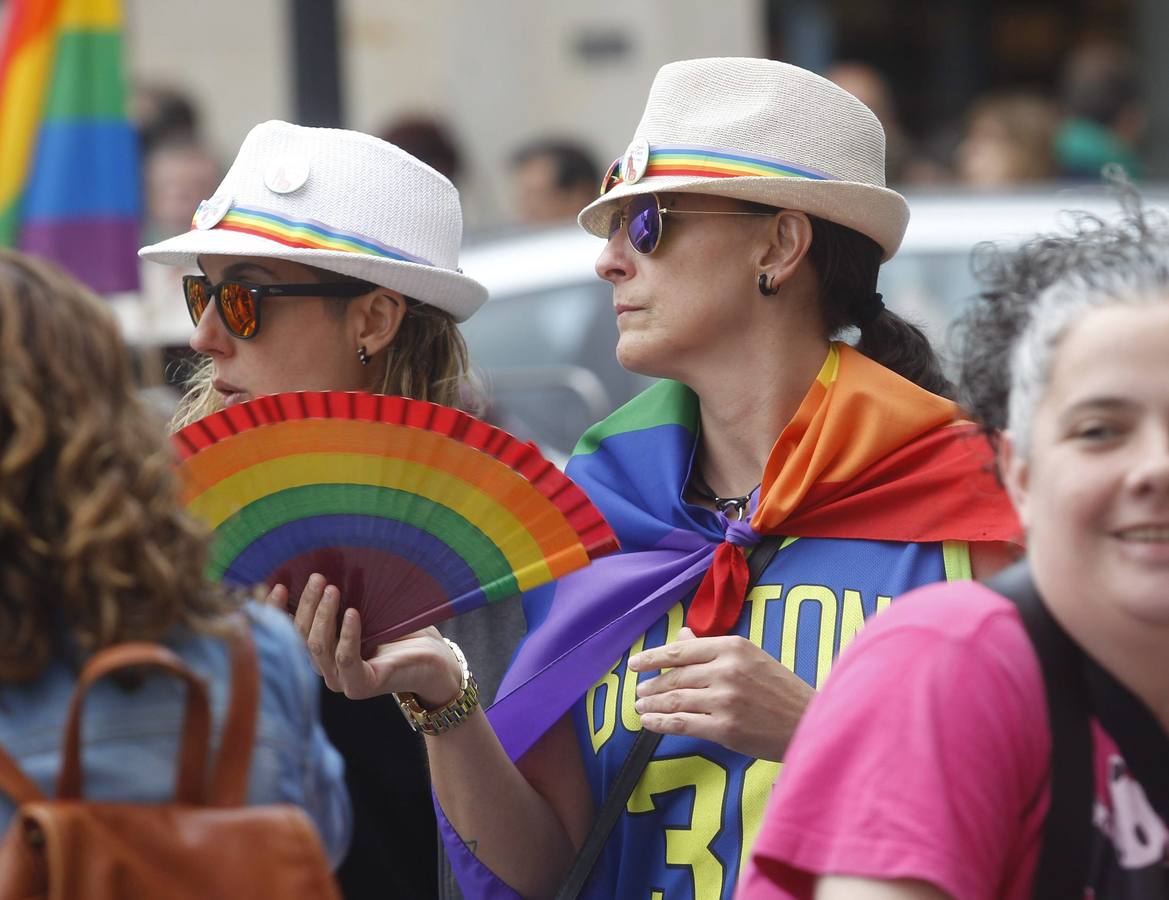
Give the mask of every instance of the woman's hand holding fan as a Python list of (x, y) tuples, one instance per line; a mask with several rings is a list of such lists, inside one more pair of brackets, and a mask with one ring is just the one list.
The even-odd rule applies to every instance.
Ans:
[(464, 612), (554, 580), (617, 548), (616, 537), (584, 493), (533, 447), (458, 410), (404, 398), (345, 392), (277, 394), (234, 406), (187, 426), (176, 435), (189, 510), (215, 530), (208, 576), (247, 586), (284, 584), (290, 597), (300, 597), (314, 572), (339, 590), (339, 606), (360, 612), (362, 655), (369, 657), (377, 646)]
[[(351, 699), (363, 699), (392, 692), (409, 691), (419, 696), (428, 706), (439, 707), (457, 694), (460, 686), (458, 664), (437, 629), (431, 626), (378, 646), (368, 660), (359, 650), (362, 645), (360, 616), (356, 609), (347, 609), (339, 627), (337, 619), (340, 602), (339, 591), (318, 574), (313, 574), (295, 606), (294, 624), (306, 643), (313, 665), (330, 690), (346, 694)], [(265, 600), (266, 604), (282, 609), (288, 609), (288, 588), (276, 584)]]

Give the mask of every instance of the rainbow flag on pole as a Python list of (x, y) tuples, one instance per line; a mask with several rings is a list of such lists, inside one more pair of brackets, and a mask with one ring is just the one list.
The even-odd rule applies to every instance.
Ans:
[(112, 293), (138, 289), (137, 251), (141, 208), (137, 137), (128, 115), (127, 93), (122, 61), (122, 16), (120, 0), (8, 0), (0, 44), (0, 243), (54, 261), (99, 292)]

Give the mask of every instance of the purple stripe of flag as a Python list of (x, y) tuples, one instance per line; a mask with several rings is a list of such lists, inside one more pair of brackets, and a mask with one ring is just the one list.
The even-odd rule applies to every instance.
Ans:
[(138, 246), (140, 222), (135, 218), (71, 218), (59, 220), (43, 220), (24, 223), (19, 236), (19, 249), (56, 263), (96, 292), (105, 294), (135, 291), (138, 287), (138, 266), (136, 252)]

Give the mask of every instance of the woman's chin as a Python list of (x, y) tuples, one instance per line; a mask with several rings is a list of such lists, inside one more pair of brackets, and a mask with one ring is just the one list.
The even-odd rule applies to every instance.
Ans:
[(626, 370), (643, 376), (659, 378), (670, 378), (669, 368), (658, 347), (648, 346), (649, 342), (632, 335), (624, 335), (619, 339), (616, 349), (616, 357), (620, 365)]

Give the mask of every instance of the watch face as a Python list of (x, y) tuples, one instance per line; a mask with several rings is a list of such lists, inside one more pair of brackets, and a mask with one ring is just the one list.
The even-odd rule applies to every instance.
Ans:
[(446, 732), (469, 716), (479, 704), (477, 683), (467, 668), (463, 659), (464, 684), (458, 695), (444, 707), (434, 710), (423, 709), (415, 694), (404, 692), (394, 694), (400, 709), (414, 731), (429, 735), (437, 735)]

